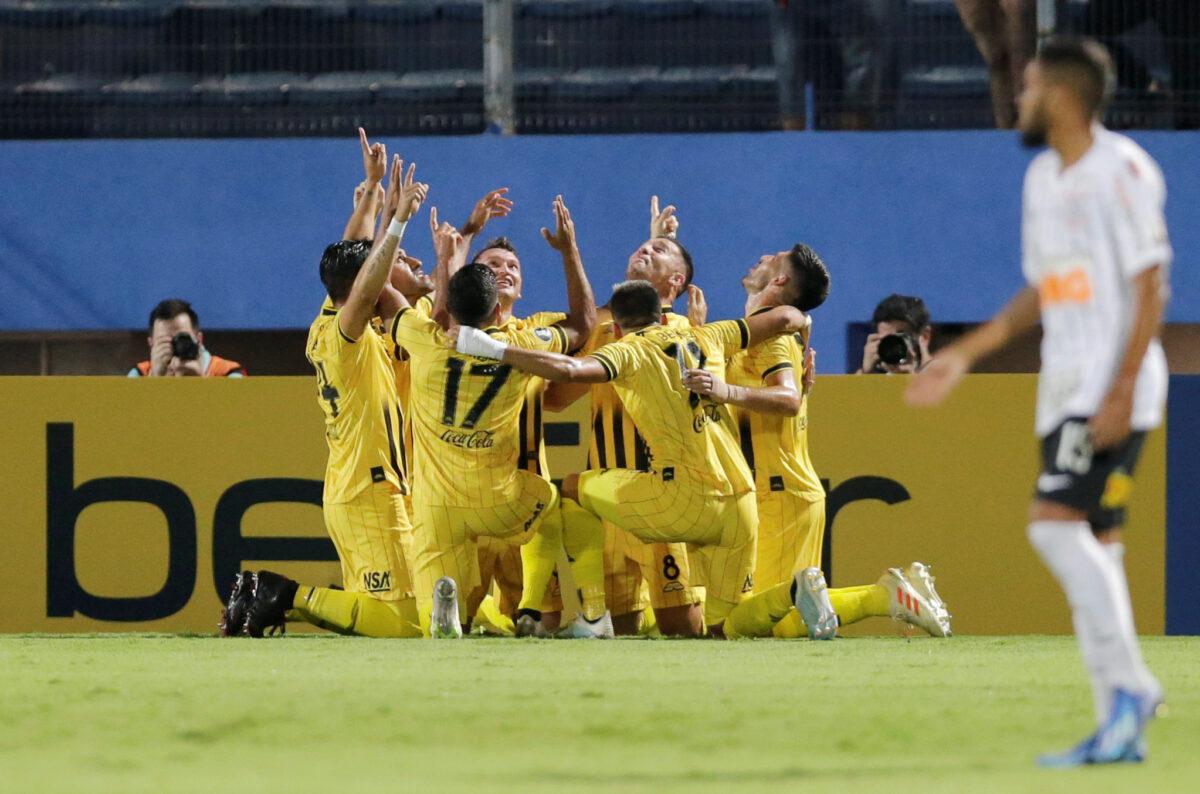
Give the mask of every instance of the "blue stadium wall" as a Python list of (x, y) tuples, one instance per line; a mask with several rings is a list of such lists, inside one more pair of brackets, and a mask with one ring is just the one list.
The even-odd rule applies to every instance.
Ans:
[[(828, 373), (844, 369), (847, 323), (868, 319), (876, 300), (894, 290), (922, 294), (940, 321), (977, 321), (991, 314), (1019, 285), (1019, 194), (1028, 154), (1011, 134), (991, 132), (905, 132), (535, 137), (387, 138), (388, 148), (416, 161), (444, 217), (462, 221), (476, 197), (498, 185), (509, 186), (518, 205), (513, 216), (488, 230), (515, 239), (526, 265), (524, 304), (531, 310), (564, 306), (558, 261), (537, 233), (550, 220), (553, 195), (564, 193), (578, 224), (583, 253), (598, 295), (621, 278), (628, 255), (645, 237), (651, 193), (679, 206), (685, 243), (693, 250), (714, 317), (739, 315), (743, 301), (737, 280), (760, 254), (806, 240), (823, 255), (833, 270), (833, 295), (817, 314), (815, 344)], [(165, 295), (191, 298), (209, 328), (305, 328), (323, 298), (316, 267), (322, 247), (340, 234), (362, 166), (355, 139), (0, 142), (0, 330), (141, 328), (149, 308)], [(1177, 254), (1170, 320), (1200, 322), (1200, 228), (1193, 219), (1200, 203), (1200, 133), (1143, 133), (1135, 136), (1163, 166), (1169, 187), (1169, 223)], [(431, 247), (423, 213), (405, 241), (409, 251), (429, 261)]]

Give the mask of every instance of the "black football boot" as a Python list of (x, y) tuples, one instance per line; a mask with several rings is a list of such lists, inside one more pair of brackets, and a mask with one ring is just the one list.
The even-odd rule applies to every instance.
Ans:
[(226, 605), (222, 611), (218, 626), (221, 636), (227, 637), (238, 636), (242, 634), (247, 612), (254, 599), (254, 589), (255, 585), (254, 574), (249, 571), (244, 571), (235, 576), (230, 595)]
[(271, 634), (285, 633), (285, 616), (287, 611), (291, 609), (298, 586), (297, 582), (278, 574), (263, 570), (253, 574), (255, 580), (254, 597), (246, 613), (244, 624), (244, 633), (252, 637), (261, 638), (267, 630), (271, 629)]

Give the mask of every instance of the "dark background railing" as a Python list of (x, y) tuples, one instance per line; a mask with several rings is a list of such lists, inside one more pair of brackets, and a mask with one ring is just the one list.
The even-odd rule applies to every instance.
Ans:
[[(515, 4), (512, 48), (515, 131), (529, 133), (760, 130), (809, 127), (824, 129), (966, 128), (1009, 125), (1016, 67), (1036, 47), (1036, 0), (602, 0), (521, 0)], [(380, 134), (459, 134), (485, 130), (483, 52), (484, 16), (482, 0), (282, 0), (0, 0), (0, 137), (84, 137), (344, 135), (361, 124)], [(1055, 21), (1058, 31), (1095, 34), (1112, 48), (1119, 67), (1120, 90), (1109, 122), (1120, 127), (1196, 127), (1200, 120), (1200, 3), (1189, 0), (1057, 0)]]

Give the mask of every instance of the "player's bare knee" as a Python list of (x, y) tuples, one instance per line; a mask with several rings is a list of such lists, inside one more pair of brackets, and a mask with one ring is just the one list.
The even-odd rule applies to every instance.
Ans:
[(661, 608), (655, 608), (656, 620), (660, 633), (665, 636), (673, 637), (696, 638), (704, 636), (704, 629), (703, 612), (698, 604)]

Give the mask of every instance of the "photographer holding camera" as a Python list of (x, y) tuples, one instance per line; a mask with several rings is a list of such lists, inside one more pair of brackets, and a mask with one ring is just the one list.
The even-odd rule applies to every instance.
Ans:
[(212, 355), (203, 345), (203, 334), (199, 328), (198, 316), (189, 303), (178, 299), (166, 299), (156, 305), (150, 314), (148, 343), (151, 359), (139, 363), (127, 373), (129, 377), (195, 376), (214, 377), (245, 377), (246, 371), (239, 363)]
[(857, 374), (879, 374), (912, 373), (920, 371), (931, 359), (929, 346), (932, 334), (929, 311), (921, 298), (893, 294), (881, 301), (875, 309), (872, 320), (875, 331), (868, 336), (863, 355), (863, 362)]

